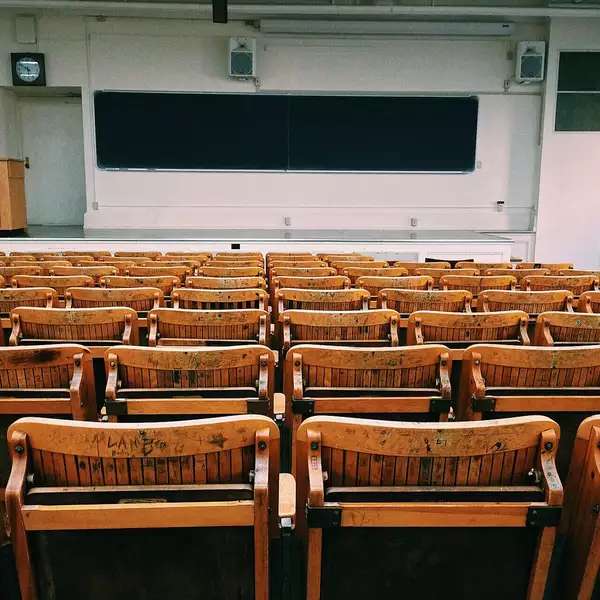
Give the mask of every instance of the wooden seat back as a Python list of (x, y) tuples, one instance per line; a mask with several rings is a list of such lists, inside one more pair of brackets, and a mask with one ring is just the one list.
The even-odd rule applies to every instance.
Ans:
[[(297, 515), (297, 530), (305, 541), (307, 598), (444, 598), (523, 598), (543, 600), (564, 493), (554, 464), (560, 429), (554, 421), (540, 416), (485, 423), (395, 423), (338, 417), (316, 416), (303, 422), (297, 433), (297, 505), (307, 507)], [(450, 575), (464, 569), (464, 554), (469, 555), (469, 568), (476, 568), (477, 576), (467, 581)], [(435, 564), (434, 570), (420, 565), (425, 556)], [(507, 552), (500, 560), (496, 553), (500, 546)], [(532, 481), (531, 472), (538, 474), (539, 481)], [(534, 519), (540, 513), (548, 519)]]
[(393, 420), (447, 420), (451, 397), (450, 377), (452, 365), (447, 348), (439, 345), (399, 348), (350, 348), (303, 344), (295, 347), (287, 354), (284, 367), (284, 390), (286, 398), (286, 422), (292, 425), (293, 436), (304, 419), (314, 414), (369, 416), (373, 418), (389, 418)]
[(263, 289), (257, 288), (222, 290), (214, 289), (206, 290), (198, 289), (178, 288), (172, 295), (173, 308), (177, 309), (216, 310), (251, 309), (267, 310), (268, 306), (268, 293)]
[(118, 251), (114, 252), (114, 257), (122, 257), (127, 258), (131, 257), (148, 258), (154, 260), (158, 257), (162, 255), (162, 252), (156, 251), (134, 251), (127, 250), (123, 251)]
[(67, 309), (57, 308), (17, 307), (11, 311), (12, 332), (8, 343), (12, 346), (35, 343), (71, 341), (93, 346), (119, 343), (135, 345), (139, 343), (139, 336), (136, 311), (130, 308), (123, 307)]
[(390, 288), (400, 289), (425, 290), (432, 289), (433, 285), (433, 279), (425, 275), (407, 275), (399, 277), (363, 276), (356, 279), (356, 286), (368, 290), (372, 297), (377, 297), (381, 289)]
[(349, 288), (351, 284), (350, 279), (344, 276), (303, 277), (289, 276), (279, 276), (273, 278), (270, 283), (272, 291), (278, 288), (312, 289), (315, 290), (340, 289)]
[(377, 261), (372, 259), (364, 260), (359, 260), (355, 259), (349, 260), (336, 260), (330, 261), (331, 267), (337, 269), (339, 275), (344, 273), (342, 272), (348, 268), (389, 268), (389, 263), (385, 260), (379, 260)]
[(531, 316), (546, 311), (565, 311), (572, 312), (573, 298), (572, 294), (567, 290), (537, 291), (493, 290), (486, 290), (481, 292), (478, 298), (478, 312), (490, 312), (510, 310), (521, 310), (528, 313)]
[(318, 258), (327, 262), (330, 264), (336, 261), (373, 261), (376, 259), (372, 256), (355, 253), (333, 253), (331, 254), (323, 253), (321, 254), (317, 254)]
[(0, 289), (0, 313), (7, 314), (13, 309), (19, 306), (33, 306), (51, 308), (58, 306), (58, 295), (55, 289), (45, 287), (37, 288), (4, 288)]
[(8, 287), (13, 285), (12, 281), (15, 276), (41, 276), (41, 268), (34, 265), (29, 267), (13, 267), (15, 266), (0, 267), (0, 277), (2, 277), (3, 283), (4, 286)]
[[(140, 265), (145, 268), (161, 268), (184, 267), (189, 269), (193, 272), (195, 272), (197, 268), (201, 267), (206, 262), (184, 257), (176, 260), (172, 257), (162, 257), (164, 260), (156, 260), (154, 261), (150, 260)], [(165, 259), (173, 258), (173, 260), (165, 260)]]
[(145, 313), (152, 309), (164, 306), (164, 293), (158, 288), (151, 287), (127, 288), (68, 288), (65, 294), (65, 308), (93, 308), (122, 306), (131, 308), (139, 313)]
[(398, 312), (391, 310), (376, 309), (369, 311), (328, 311), (306, 310), (289, 310), (279, 313), (279, 320), (282, 330), (282, 351), (284, 355), (292, 345), (311, 343), (341, 345), (374, 346), (398, 346)]
[(401, 267), (407, 269), (409, 275), (418, 275), (417, 270), (422, 269), (434, 269), (438, 270), (445, 269), (451, 269), (451, 263), (444, 261), (429, 262), (407, 261), (395, 261), (393, 264), (394, 267)]
[(569, 290), (574, 296), (578, 296), (586, 291), (593, 291), (598, 290), (600, 281), (598, 277), (593, 274), (588, 276), (529, 276), (524, 278), (522, 284), (526, 289), (531, 291), (540, 290)]
[[(210, 252), (186, 251), (182, 251), (179, 250), (175, 251), (165, 252), (163, 256), (169, 260), (172, 260), (172, 257), (189, 257), (208, 260), (208, 259), (212, 258), (212, 254)], [(158, 257), (154, 260), (161, 260), (161, 257)]]
[(54, 275), (43, 276), (39, 275), (17, 275), (12, 278), (13, 287), (19, 288), (36, 287), (49, 287), (55, 290), (60, 297), (64, 296), (66, 289), (70, 287), (93, 287), (95, 282), (92, 277), (85, 275), (68, 275), (64, 276)]
[(522, 311), (510, 311), (483, 313), (458, 313), (427, 311), (418, 311), (411, 314), (408, 319), (407, 332), (407, 344), (441, 343), (453, 347), (465, 347), (475, 341), (487, 341), (499, 343), (521, 343), (527, 346), (530, 342), (527, 332), (528, 314)]
[(588, 291), (583, 293), (578, 297), (577, 308), (577, 312), (600, 313), (600, 291)]
[(482, 291), (490, 289), (511, 290), (515, 289), (517, 281), (515, 277), (511, 276), (471, 276), (449, 275), (445, 275), (440, 278), (440, 287), (445, 290), (459, 289), (468, 290), (476, 297)]
[(257, 288), (266, 289), (266, 280), (262, 277), (213, 277), (198, 276), (194, 277), (187, 277), (185, 281), (185, 287), (197, 289), (221, 289), (225, 290), (242, 289), (255, 289)]
[(198, 275), (204, 277), (233, 277), (237, 278), (242, 277), (264, 277), (264, 270), (260, 267), (212, 267), (204, 266), (198, 270)]
[(480, 271), (480, 272), (484, 272), (489, 269), (512, 269), (513, 267), (512, 263), (508, 262), (487, 262), (465, 261), (460, 261), (455, 264), (455, 269), (457, 270), (465, 268), (470, 269), (476, 269)]
[(408, 272), (406, 269), (399, 267), (382, 267), (378, 268), (362, 267), (348, 267), (337, 271), (342, 275), (348, 277), (354, 286), (356, 283), (358, 278), (367, 276), (372, 277), (399, 277), (408, 276)]
[(57, 260), (55, 261), (38, 261), (34, 263), (26, 261), (12, 261), (11, 266), (18, 267), (28, 267), (34, 265), (40, 268), (40, 275), (48, 275), (52, 274), (51, 271), (57, 267), (67, 267), (71, 266), (71, 262), (64, 260)]
[(118, 275), (124, 276), (130, 267), (136, 266), (136, 263), (129, 261), (124, 261), (102, 262), (98, 260), (93, 260), (89, 261), (85, 260), (75, 262), (76, 267), (88, 268), (105, 267), (113, 269), (116, 269)]
[(439, 268), (426, 267), (422, 268), (414, 269), (414, 274), (422, 276), (428, 276), (432, 278), (433, 282), (433, 287), (438, 288), (442, 288), (440, 281), (441, 277), (448, 275), (473, 276), (478, 276), (480, 272), (476, 269), (468, 269), (466, 268), (458, 270), (451, 270), (447, 268)]
[(179, 287), (181, 282), (178, 277), (168, 275), (166, 276), (143, 276), (139, 277), (129, 276), (108, 276), (100, 279), (100, 286), (108, 288), (144, 288), (151, 287), (160, 289), (165, 296), (170, 296), (175, 288)]
[[(141, 597), (185, 597), (191, 586), (196, 597), (248, 597), (269, 600), (269, 525), (275, 530), (278, 501), (279, 435), (276, 425), (265, 417), (254, 415), (191, 421), (143, 424), (79, 423), (36, 418), (20, 419), (10, 429), (9, 436), (13, 467), (6, 494), (22, 599), (33, 599), (46, 587), (44, 576), (50, 577), (59, 598), (66, 589), (69, 596), (97, 600), (115, 582), (126, 588), (110, 595), (121, 598), (130, 588)], [(75, 573), (53, 558), (65, 552), (65, 546), (73, 551), (69, 567), (75, 561), (84, 573)], [(197, 552), (183, 552), (190, 543), (193, 548), (212, 548), (204, 561)], [(34, 552), (42, 534), (49, 554)], [(211, 552), (219, 553), (219, 561), (208, 558)], [(56, 530), (69, 530), (69, 535), (57, 535)], [(102, 561), (95, 560), (101, 551)]]
[(228, 260), (221, 258), (216, 259), (212, 259), (206, 260), (203, 264), (208, 267), (214, 267), (225, 268), (238, 267), (236, 268), (245, 267), (249, 267), (262, 268), (263, 264), (260, 259), (236, 260)]
[(270, 341), (270, 323), (268, 311), (256, 309), (218, 310), (196, 310), (160, 308), (151, 310), (148, 316), (149, 331), (148, 336), (148, 346), (162, 345), (189, 346), (245, 344), (252, 342), (268, 346)]
[(277, 314), (289, 309), (311, 310), (340, 311), (368, 310), (370, 293), (364, 289), (309, 290), (294, 288), (278, 288), (276, 294)]
[(131, 265), (141, 265), (153, 259), (141, 256), (140, 256), (101, 256), (96, 258), (96, 262), (105, 263), (117, 266), (123, 263), (127, 263)]
[(561, 276), (570, 276), (591, 275), (600, 277), (600, 269), (560, 269), (557, 274)]
[(137, 277), (174, 277), (182, 281), (193, 274), (193, 268), (180, 265), (178, 266), (165, 266), (158, 267), (136, 266), (128, 268), (126, 272), (126, 276)]
[(548, 269), (487, 269), (483, 274), (487, 276), (514, 276), (517, 280), (517, 285), (521, 286), (523, 278), (530, 276), (535, 276), (542, 275), (540, 276), (551, 275), (552, 272)]
[(565, 558), (562, 571), (564, 576), (560, 592), (564, 598), (576, 598), (580, 600), (590, 600), (595, 597), (594, 590), (598, 588), (599, 555), (600, 551), (599, 545), (598, 500), (600, 496), (600, 415), (596, 414), (585, 419), (578, 428), (573, 449), (566, 487), (566, 504), (560, 529), (567, 534), (564, 552)]
[(488, 344), (477, 344), (464, 351), (463, 368), (457, 410), (457, 418), (463, 420), (485, 420), (521, 415), (546, 415), (557, 421), (561, 428), (561, 441), (558, 457), (558, 467), (561, 478), (566, 476), (573, 444), (578, 426), (586, 417), (600, 412), (600, 348), (593, 346), (564, 347), (560, 348), (546, 347), (501, 346)]
[[(87, 250), (86, 248), (85, 255), (91, 256), (95, 258), (102, 256), (111, 256), (111, 252), (107, 250)], [(81, 256), (82, 252), (78, 250), (66, 250), (61, 253), (66, 257), (77, 256)]]
[(333, 276), (337, 273), (336, 269), (329, 267), (295, 267), (275, 266), (271, 268), (270, 277), (320, 277)]
[(80, 266), (58, 267), (54, 267), (49, 274), (59, 276), (69, 276), (80, 275), (92, 277), (96, 285), (97, 285), (101, 277), (110, 276), (115, 276), (119, 273), (116, 267), (109, 265), (104, 266)]
[[(9, 425), (19, 417), (27, 415), (50, 416), (83, 420), (97, 420), (97, 414), (92, 360), (90, 351), (82, 346), (73, 344), (62, 344), (20, 348), (0, 347), (0, 438), (4, 439)], [(5, 446), (0, 449), (0, 514), (4, 498), (4, 491), (10, 472), (10, 460)]]
[(557, 263), (546, 263), (524, 262), (520, 262), (515, 265), (517, 270), (526, 269), (547, 269), (554, 273), (556, 273), (561, 270), (572, 269), (574, 268), (574, 264), (569, 262)]
[(421, 310), (455, 312), (471, 312), (472, 293), (465, 290), (442, 291), (438, 290), (412, 290), (383, 288), (378, 294), (378, 307), (392, 309), (402, 314), (408, 314)]
[(201, 416), (255, 413), (273, 415), (274, 369), (274, 354), (269, 348), (259, 345), (243, 345), (228, 347), (162, 347), (150, 348), (117, 346), (106, 351), (105, 360), (107, 366), (106, 409), (109, 418), (143, 420), (154, 414), (165, 418), (176, 415)]
[(540, 313), (536, 321), (534, 340), (534, 345), (546, 346), (567, 345), (587, 345), (600, 343), (600, 315), (583, 313), (552, 312), (548, 311)]

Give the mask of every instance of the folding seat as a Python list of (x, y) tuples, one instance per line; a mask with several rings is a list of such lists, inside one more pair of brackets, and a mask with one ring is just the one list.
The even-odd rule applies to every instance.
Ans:
[(528, 291), (555, 290), (569, 290), (574, 296), (578, 296), (587, 291), (598, 291), (600, 280), (597, 275), (584, 275), (582, 276), (529, 276), (524, 278), (522, 284)]
[(559, 311), (572, 312), (573, 296), (569, 290), (534, 291), (499, 290), (485, 290), (479, 294), (477, 312), (493, 312), (511, 310), (522, 310), (535, 318), (539, 313), (547, 311)]
[(63, 298), (66, 291), (69, 287), (93, 287), (95, 283), (92, 277), (85, 275), (67, 275), (63, 276), (55, 275), (15, 275), (12, 281), (13, 287), (17, 288), (40, 287), (48, 287), (56, 290), (59, 298)]
[(46, 287), (40, 287), (38, 288), (4, 288), (0, 289), (0, 314), (7, 315), (15, 308), (19, 306), (33, 306), (51, 308), (58, 306), (58, 295), (54, 289)]
[(225, 290), (244, 289), (255, 289), (257, 288), (266, 289), (266, 280), (262, 277), (230, 277), (197, 276), (193, 277), (187, 277), (185, 281), (185, 287), (196, 289), (221, 289)]
[(467, 276), (471, 277), (480, 275), (479, 269), (469, 269), (465, 268), (458, 270), (452, 270), (445, 268), (433, 268), (429, 266), (422, 268), (418, 268), (413, 271), (415, 275), (428, 276), (433, 279), (433, 287), (436, 288), (441, 289), (440, 279), (446, 275), (457, 276)]
[(440, 278), (439, 285), (441, 289), (446, 290), (460, 289), (470, 291), (475, 298), (481, 292), (485, 290), (514, 290), (517, 282), (516, 278), (512, 276), (472, 276), (450, 275), (445, 275)]
[(587, 345), (600, 343), (600, 315), (580, 313), (554, 312), (542, 312), (537, 318), (534, 337), (534, 345), (546, 346), (575, 345)]
[(158, 288), (151, 287), (129, 288), (68, 288), (65, 294), (65, 304), (67, 309), (78, 308), (116, 307), (121, 306), (132, 308), (138, 313), (138, 318), (154, 308), (164, 307), (164, 293)]
[(179, 288), (173, 292), (172, 297), (173, 308), (208, 310), (222, 310), (245, 309), (253, 308), (263, 310), (267, 310), (268, 306), (268, 293), (263, 289), (259, 288), (237, 289), (199, 289)]
[(151, 287), (160, 289), (166, 297), (170, 297), (174, 289), (180, 286), (182, 281), (177, 277), (166, 275), (158, 276), (142, 276), (138, 277), (130, 276), (108, 276), (100, 279), (100, 286), (107, 288), (144, 288)]
[(376, 299), (381, 289), (392, 288), (406, 290), (427, 290), (432, 289), (434, 282), (432, 278), (428, 276), (416, 275), (407, 275), (399, 277), (375, 276), (362, 276), (357, 278), (355, 282), (355, 286), (369, 290), (371, 298)]
[(471, 306), (472, 296), (471, 292), (464, 290), (455, 290), (449, 291), (431, 290), (393, 289), (385, 288), (379, 291), (378, 298), (378, 307), (396, 310), (399, 314), (408, 315), (413, 312), (425, 310), (430, 311), (463, 312), (471, 312)]

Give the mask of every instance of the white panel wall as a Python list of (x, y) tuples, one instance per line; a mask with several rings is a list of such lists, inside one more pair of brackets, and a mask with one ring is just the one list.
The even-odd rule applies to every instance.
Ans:
[(552, 22), (549, 56), (546, 99), (544, 109), (543, 147), (539, 205), (538, 230), (536, 245), (536, 259), (542, 261), (572, 260), (579, 266), (599, 267), (600, 263), (600, 132), (554, 132), (554, 126), (558, 77), (558, 62), (560, 50), (591, 50), (600, 51), (600, 18), (579, 21), (560, 19)]
[(4, 89), (0, 89), (0, 157), (14, 158), (20, 156), (20, 138), (19, 125), (17, 117), (17, 100), (16, 96), (12, 90)]

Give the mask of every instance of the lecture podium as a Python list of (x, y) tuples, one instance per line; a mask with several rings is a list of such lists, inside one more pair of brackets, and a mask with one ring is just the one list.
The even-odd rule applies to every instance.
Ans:
[(26, 207), (24, 177), (24, 162), (18, 159), (4, 158), (0, 158), (0, 231), (5, 231), (23, 229), (26, 227)]

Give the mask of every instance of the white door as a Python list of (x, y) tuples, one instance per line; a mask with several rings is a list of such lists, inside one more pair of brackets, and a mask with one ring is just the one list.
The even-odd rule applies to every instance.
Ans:
[(22, 138), (22, 156), (28, 157), (30, 166), (26, 173), (27, 222), (33, 225), (82, 225), (85, 211), (85, 186), (83, 144), (82, 110), (80, 98), (53, 97), (20, 97), (19, 103)]

